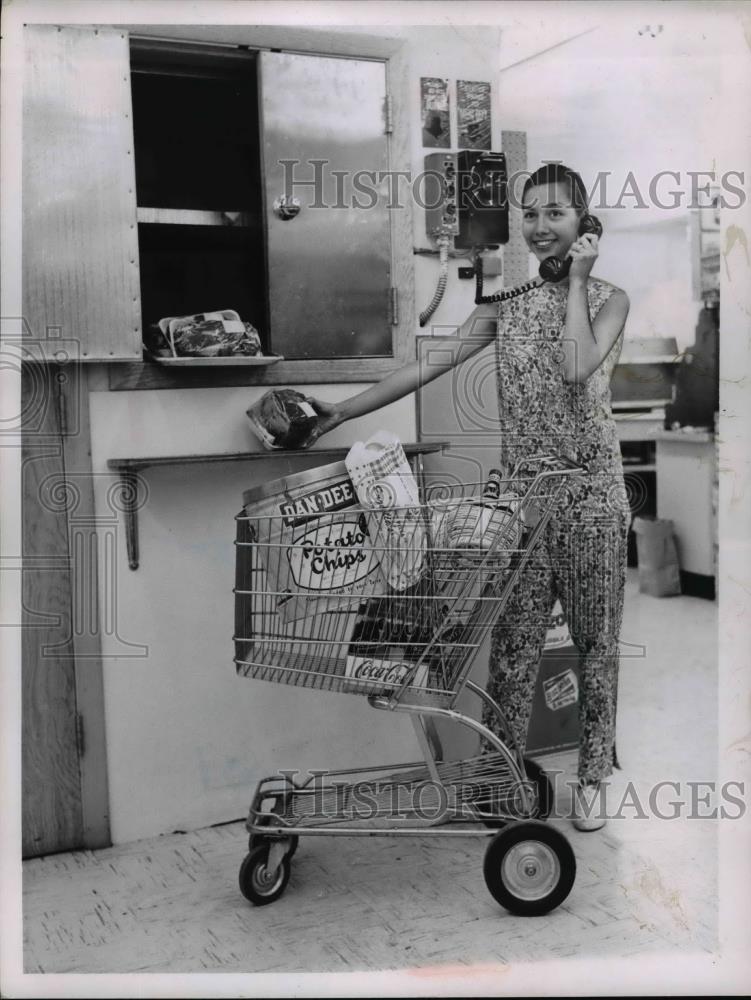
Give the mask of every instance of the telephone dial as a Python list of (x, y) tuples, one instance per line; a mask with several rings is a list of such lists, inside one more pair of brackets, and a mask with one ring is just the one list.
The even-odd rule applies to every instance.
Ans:
[[(475, 304), (481, 304), (505, 301), (525, 293), (538, 285), (537, 281), (530, 281), (516, 288), (486, 296), (482, 295), (483, 286), (482, 263), (482, 258), (478, 256), (475, 263), (476, 275), (476, 289)], [(562, 259), (552, 256), (542, 260), (539, 269), (539, 277), (546, 282), (556, 283), (562, 281), (568, 276), (571, 265), (571, 258)], [(579, 227), (578, 236), (593, 234), (599, 238), (603, 232), (602, 224), (596, 216), (587, 213), (582, 216)]]

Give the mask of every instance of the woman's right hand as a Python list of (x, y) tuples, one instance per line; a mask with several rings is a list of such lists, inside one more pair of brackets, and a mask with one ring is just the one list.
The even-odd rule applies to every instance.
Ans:
[(313, 444), (318, 438), (332, 430), (344, 421), (344, 417), (338, 404), (331, 403), (311, 397), (306, 397), (306, 402), (312, 406), (318, 415), (318, 421), (316, 426), (309, 437), (303, 445), (306, 448)]

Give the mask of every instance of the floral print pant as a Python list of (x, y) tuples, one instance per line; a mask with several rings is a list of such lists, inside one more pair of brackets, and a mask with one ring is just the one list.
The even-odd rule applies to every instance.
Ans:
[[(559, 598), (574, 643), (580, 654), (579, 708), (579, 781), (591, 784), (611, 774), (614, 760), (618, 665), (618, 640), (622, 620), (629, 515), (615, 512), (603, 503), (603, 512), (570, 513), (551, 519), (511, 593), (500, 623), (495, 627), (492, 638), (488, 692), (500, 706), (519, 750), (524, 751), (538, 670), (554, 603)], [(485, 706), (482, 721), (492, 731), (503, 737), (497, 716)]]

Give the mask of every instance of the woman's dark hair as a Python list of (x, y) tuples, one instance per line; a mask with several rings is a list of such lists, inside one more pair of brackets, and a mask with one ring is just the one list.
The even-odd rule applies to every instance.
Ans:
[(559, 163), (547, 163), (536, 170), (526, 181), (523, 190), (522, 203), (531, 188), (541, 185), (556, 184), (562, 184), (567, 185), (573, 207), (581, 212), (586, 212), (588, 200), (586, 189), (580, 175), (569, 167)]

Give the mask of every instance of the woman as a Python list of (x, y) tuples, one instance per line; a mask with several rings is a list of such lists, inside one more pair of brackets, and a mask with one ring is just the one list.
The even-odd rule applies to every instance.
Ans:
[[(572, 260), (568, 277), (557, 284), (545, 284), (500, 305), (478, 305), (461, 327), (460, 336), (473, 335), (449, 365), (431, 369), (427, 379), (416, 361), (354, 397), (334, 405), (310, 399), (321, 418), (317, 436), (403, 396), (468, 359), (495, 340), (500, 417), (500, 464), (506, 475), (525, 456), (554, 452), (565, 454), (584, 468), (586, 475), (572, 480), (510, 597), (502, 623), (494, 629), (488, 692), (502, 706), (518, 746), (525, 745), (537, 672), (553, 605), (559, 598), (574, 642), (580, 654), (580, 745), (575, 825), (582, 830), (599, 829), (605, 821), (598, 806), (601, 781), (613, 771), (619, 635), (622, 615), (629, 513), (616, 430), (610, 407), (609, 382), (620, 351), (629, 304), (625, 291), (590, 275), (599, 252), (596, 235), (579, 235), (580, 220), (586, 212), (587, 194), (579, 174), (559, 164), (549, 164), (532, 173), (523, 188), (523, 237), (539, 261), (551, 256)], [(483, 721), (493, 730), (497, 720), (486, 710)]]

